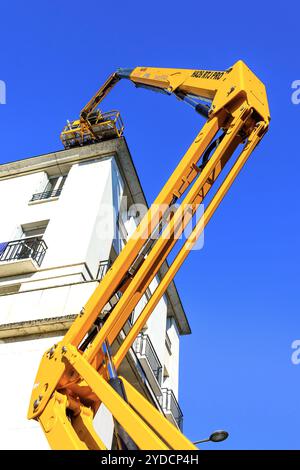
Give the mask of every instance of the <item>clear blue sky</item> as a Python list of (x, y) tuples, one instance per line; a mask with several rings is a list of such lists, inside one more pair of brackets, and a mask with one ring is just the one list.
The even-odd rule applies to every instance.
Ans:
[[(156, 1), (107, 2), (74, 0), (70, 2), (52, 1), (5, 2), (1, 6), (1, 56), (0, 79), (7, 83), (7, 104), (0, 107), (1, 130), (0, 159), (5, 162), (61, 149), (59, 133), (67, 118), (76, 118), (81, 108), (107, 76), (118, 67), (143, 65), (215, 69), (226, 69), (239, 59), (243, 59), (267, 85), (272, 119), (270, 131), (255, 152), (206, 230), (204, 250), (192, 253), (177, 277), (177, 284), (194, 334), (182, 339), (180, 400), (185, 416), (185, 433), (192, 439), (206, 437), (213, 429), (224, 428), (230, 432), (230, 439), (221, 444), (209, 444), (209, 448), (227, 449), (300, 448), (299, 422), (300, 418), (299, 389), (300, 366), (291, 364), (291, 341), (300, 338), (299, 301), (299, 176), (300, 164), (299, 145), (300, 107), (291, 103), (291, 83), (300, 78), (299, 39), (299, 2), (287, 0), (282, 8), (271, 2), (172, 2), (168, 4)], [(148, 200), (152, 201), (202, 125), (202, 120), (193, 110), (174, 99), (134, 88), (127, 82), (122, 82), (105, 103), (104, 109), (119, 108), (126, 124), (126, 137)]]

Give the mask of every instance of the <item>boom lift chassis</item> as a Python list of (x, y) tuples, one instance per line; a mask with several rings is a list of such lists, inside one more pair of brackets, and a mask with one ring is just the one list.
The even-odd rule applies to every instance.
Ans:
[[(191, 250), (247, 160), (268, 129), (270, 118), (265, 87), (241, 60), (226, 71), (215, 71), (138, 67), (134, 69), (119, 69), (107, 80), (81, 112), (78, 128), (93, 134), (88, 118), (107, 94), (120, 79), (127, 78), (136, 85), (171, 94), (193, 106), (195, 110), (206, 117), (206, 122), (133, 234), (62, 340), (43, 355), (34, 385), (27, 418), (38, 420), (52, 449), (87, 449), (104, 450), (105, 446), (93, 428), (93, 417), (102, 402), (113, 415), (119, 449), (169, 450), (195, 449), (197, 448), (125, 379), (117, 374), (119, 366), (180, 267)], [(203, 201), (234, 153), (234, 160), (203, 214), (187, 238), (148, 302), (116, 352), (111, 354), (111, 345), (119, 336), (123, 326)], [(118, 292), (122, 294), (106, 320), (101, 321), (101, 313), (108, 302)], [(170, 216), (170, 209), (176, 202), (181, 204)], [(158, 231), (160, 236), (150, 243), (153, 233)], [(190, 209), (187, 216), (184, 210), (187, 205)]]

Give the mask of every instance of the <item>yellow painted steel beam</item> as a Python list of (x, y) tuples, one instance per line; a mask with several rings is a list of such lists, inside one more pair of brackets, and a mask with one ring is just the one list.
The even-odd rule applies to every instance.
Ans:
[(74, 368), (87, 383), (100, 400), (108, 409), (117, 421), (129, 435), (140, 449), (145, 450), (168, 450), (168, 447), (159, 437), (133, 409), (120, 396), (108, 383), (82, 356), (75, 347), (69, 345), (65, 353), (66, 358)]
[(109, 93), (119, 80), (115, 72), (109, 76), (109, 77), (104, 84), (100, 87), (92, 98), (84, 107), (81, 111), (80, 114), (80, 121), (86, 122), (86, 119), (90, 113), (94, 111), (95, 109), (99, 104), (107, 95)]
[(219, 71), (159, 68), (149, 67), (135, 67), (127, 78), (136, 83), (147, 85), (168, 91), (169, 93), (180, 92), (212, 100), (210, 117), (231, 103), (241, 98), (247, 101), (247, 105), (257, 111), (261, 119), (267, 123), (270, 121), (270, 113), (267, 100), (265, 86), (243, 61), (239, 60), (231, 67), (225, 71)]
[(120, 377), (123, 383), (129, 404), (135, 409), (138, 414), (142, 416), (145, 421), (152, 427), (157, 434), (161, 436), (171, 449), (182, 450), (198, 450), (196, 446), (188, 439), (171, 423), (132, 386), (124, 377)]
[(80, 405), (80, 412), (72, 418), (72, 425), (78, 437), (84, 442), (85, 442), (89, 450), (107, 450), (107, 448), (99, 437), (94, 428), (93, 423), (94, 415), (93, 411), (89, 408)]
[[(173, 238), (174, 226), (179, 223), (177, 235), (181, 235), (189, 221), (187, 217), (182, 222), (182, 213), (179, 208), (171, 221), (155, 244), (139, 270), (115, 307), (113, 311), (89, 347), (84, 354), (85, 358), (90, 362), (92, 362), (107, 337), (110, 344), (115, 340), (124, 324), (139, 301), (152, 280), (158, 272), (177, 240)], [(242, 105), (233, 115), (233, 120), (224, 138), (215, 151), (213, 156), (209, 161), (199, 176), (197, 181), (184, 200), (181, 206), (185, 207), (186, 205), (194, 203), (195, 198), (201, 191), (222, 157), (234, 140), (244, 123), (246, 118), (249, 114), (249, 110)], [(195, 206), (193, 212), (197, 211)], [(163, 235), (166, 231), (168, 235)], [(169, 245), (167, 250), (164, 248)]]
[(265, 124), (261, 122), (253, 131), (248, 142), (216, 194), (213, 198), (208, 207), (179, 252), (171, 265), (144, 308), (128, 333), (114, 357), (114, 363), (117, 370), (122, 361), (153, 311), (186, 258), (206, 226), (235, 179), (247, 160), (249, 156), (261, 139), (265, 130)]
[(71, 449), (76, 450), (88, 450), (87, 445), (79, 438), (66, 414), (67, 404), (67, 399), (66, 395), (62, 395), (61, 393), (55, 392), (52, 398), (48, 402), (42, 414), (40, 415), (39, 420), (48, 442), (52, 449), (63, 450), (67, 450)]
[(175, 195), (180, 196), (197, 175), (193, 165), (195, 165), (215, 134), (223, 123), (224, 117), (221, 116), (206, 123), (190, 147), (162, 190), (119, 255), (112, 266), (108, 271), (99, 286), (94, 292), (84, 307), (82, 315), (77, 318), (66, 334), (64, 342), (78, 345), (92, 325), (98, 315), (114, 293), (136, 257), (151, 234), (152, 224), (152, 219), (160, 221), (170, 203)]

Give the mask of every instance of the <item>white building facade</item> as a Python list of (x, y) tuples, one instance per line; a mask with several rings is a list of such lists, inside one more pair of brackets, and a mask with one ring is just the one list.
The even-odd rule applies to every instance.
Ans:
[[(3, 409), (0, 427), (0, 448), (5, 449), (48, 449), (48, 444), (38, 423), (27, 420), (26, 415), (32, 387), (41, 357), (45, 350), (59, 341), (101, 280), (108, 266), (112, 264), (138, 222), (140, 213), (134, 208), (147, 205), (125, 139), (117, 138), (105, 142), (26, 159), (0, 165), (0, 192), (1, 210), (0, 239), (0, 365), (3, 383), (0, 392)], [(189, 334), (190, 330), (176, 287), (172, 283), (150, 318), (121, 367), (121, 373), (177, 426), (182, 427), (182, 414), (178, 404), (179, 350), (180, 335)], [(95, 419), (95, 427), (109, 449), (112, 443), (113, 425), (111, 415), (101, 407)], [(124, 329), (129, 328), (151, 295), (160, 279), (156, 278), (133, 313), (130, 320)], [(164, 264), (161, 274), (168, 268)]]

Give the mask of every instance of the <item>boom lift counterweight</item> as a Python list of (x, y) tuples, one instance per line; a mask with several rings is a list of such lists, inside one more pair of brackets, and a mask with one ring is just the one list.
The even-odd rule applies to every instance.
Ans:
[[(136, 85), (171, 94), (193, 106), (197, 112), (205, 116), (207, 121), (131, 237), (62, 340), (44, 354), (36, 378), (29, 407), (28, 418), (39, 420), (52, 449), (106, 449), (92, 425), (93, 417), (102, 402), (114, 416), (119, 448), (133, 448), (157, 450), (176, 449), (195, 449), (194, 445), (154, 407), (123, 378), (116, 376), (119, 366), (151, 314), (250, 155), (267, 131), (270, 119), (267, 98), (264, 85), (241, 60), (226, 71), (215, 71), (138, 67), (134, 69), (120, 69), (111, 76), (83, 109), (78, 120), (73, 122), (62, 132), (61, 137), (66, 147), (94, 142), (100, 139), (102, 130), (106, 131), (116, 126), (116, 121), (105, 120), (105, 115), (97, 110), (98, 105), (120, 79), (128, 79)], [(178, 253), (143, 310), (116, 352), (112, 355), (110, 348), (120, 333), (125, 323), (195, 213), (237, 149), (238, 155), (206, 209)], [(116, 292), (122, 292), (122, 296), (105, 321), (101, 320), (101, 312)], [(169, 210), (175, 201), (181, 202), (175, 213), (169, 217)], [(157, 227), (160, 235), (154, 242), (148, 243)], [(119, 137), (123, 131), (122, 126), (115, 131)], [(184, 210), (187, 206), (191, 209), (187, 216)]]

